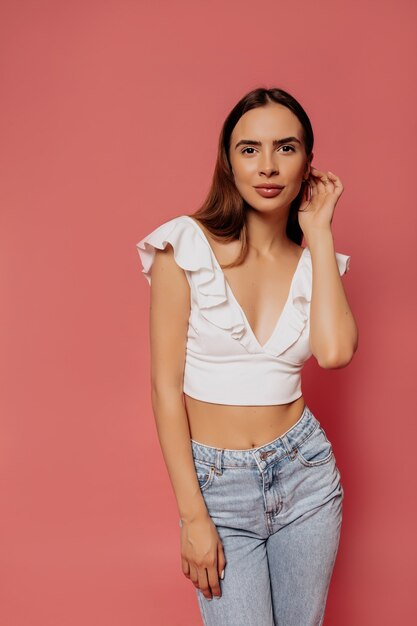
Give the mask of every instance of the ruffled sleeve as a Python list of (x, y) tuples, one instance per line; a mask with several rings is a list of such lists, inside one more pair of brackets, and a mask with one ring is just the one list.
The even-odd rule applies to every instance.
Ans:
[(204, 267), (211, 267), (211, 262), (204, 258), (201, 253), (201, 243), (197, 236), (192, 236), (193, 232), (188, 223), (179, 217), (175, 217), (159, 226), (149, 234), (139, 241), (136, 245), (137, 250), (143, 267), (142, 272), (150, 285), (151, 284), (152, 266), (154, 261), (156, 249), (164, 249), (168, 243), (172, 245), (174, 252), (174, 258), (178, 266), (182, 268), (186, 273), (188, 278), (188, 272), (196, 271)]
[[(312, 262), (310, 250), (306, 248), (303, 260), (293, 291), (293, 301), (298, 307), (300, 311), (306, 311), (306, 309), (303, 305), (311, 303), (312, 285)], [(340, 275), (344, 274), (349, 270), (350, 256), (337, 252), (335, 252), (336, 259)]]
[(335, 254), (339, 270), (340, 275), (342, 275), (346, 273), (349, 269), (350, 260), (351, 256), (336, 252)]
[[(313, 284), (313, 267), (311, 259), (311, 254), (309, 249), (305, 248), (303, 262), (300, 267), (300, 271), (297, 276), (293, 291), (293, 301), (297, 308), (302, 312), (307, 312), (308, 310), (305, 305), (309, 305), (311, 301), (311, 296)], [(335, 254), (338, 268), (341, 276), (349, 270), (350, 256), (337, 251)]]
[(245, 347), (249, 341), (244, 317), (239, 307), (233, 305), (230, 301), (224, 274), (222, 270), (218, 265), (211, 249), (205, 237), (200, 229), (188, 215), (176, 217), (162, 224), (136, 244), (143, 268), (142, 272), (150, 285), (151, 283), (151, 273), (156, 249), (164, 249), (169, 242), (174, 250), (174, 258), (177, 264), (185, 271), (200, 313), (210, 323), (228, 332)]

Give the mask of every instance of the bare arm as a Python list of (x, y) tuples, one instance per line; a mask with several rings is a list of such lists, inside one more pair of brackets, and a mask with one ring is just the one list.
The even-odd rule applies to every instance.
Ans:
[(313, 273), (312, 294), (310, 309), (310, 343), (311, 349), (320, 366), (326, 368), (336, 368), (345, 366), (350, 362), (358, 346), (358, 329), (346, 296), (336, 260), (332, 233), (330, 229), (318, 229), (312, 236), (311, 232), (307, 243), (311, 253)]
[(191, 520), (197, 516), (209, 514), (200, 490), (194, 466), (187, 415), (183, 399), (183, 381), (187, 327), (190, 308), (190, 289), (184, 271), (175, 263), (172, 246), (168, 245), (164, 250), (157, 250), (152, 270), (150, 316), (151, 366), (151, 399), (160, 443), (164, 459), (175, 495), (181, 520)]
[(185, 273), (175, 262), (172, 246), (168, 245), (164, 250), (156, 250), (152, 271), (150, 322), (151, 352), (151, 389), (152, 405), (162, 452), (176, 498), (182, 525), (181, 532), (181, 552), (183, 573), (208, 598), (221, 595), (219, 578), (226, 564), (223, 547), (215, 525), (209, 515), (198, 481), (193, 458), (188, 421), (183, 396), (183, 382), (187, 331), (190, 308), (190, 289)]

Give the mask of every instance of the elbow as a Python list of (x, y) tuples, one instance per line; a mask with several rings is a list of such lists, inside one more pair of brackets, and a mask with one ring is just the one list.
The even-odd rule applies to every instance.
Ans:
[(341, 346), (336, 351), (335, 349), (329, 350), (325, 353), (316, 358), (321, 368), (332, 369), (347, 367), (346, 366), (351, 362), (358, 347), (358, 340), (356, 335), (355, 340), (347, 345)]
[(326, 351), (321, 352), (316, 357), (320, 367), (327, 369), (344, 368), (352, 361), (354, 355), (358, 348), (358, 333), (356, 328), (353, 336), (349, 340), (345, 338), (346, 339), (338, 344), (336, 342), (332, 342), (331, 346), (328, 346)]
[(172, 382), (168, 383), (166, 380), (162, 382), (153, 380), (151, 384), (151, 398), (153, 407), (168, 405), (183, 401), (183, 395), (182, 384), (179, 382)]
[(353, 357), (351, 354), (350, 358), (344, 357), (336, 357), (328, 358), (324, 360), (318, 360), (319, 366), (325, 369), (333, 369), (346, 367), (349, 364)]
[(356, 348), (351, 349), (342, 351), (336, 353), (328, 354), (321, 358), (317, 359), (320, 367), (327, 369), (333, 369), (346, 367), (352, 360), (355, 352)]

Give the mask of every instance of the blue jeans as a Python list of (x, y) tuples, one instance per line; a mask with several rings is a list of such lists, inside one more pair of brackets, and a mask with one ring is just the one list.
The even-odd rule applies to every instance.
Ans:
[(196, 588), (197, 597), (204, 626), (320, 626), (323, 622), (327, 596), (340, 538), (344, 492), (331, 443), (319, 421), (306, 405), (300, 418), (291, 428), (278, 438), (257, 448), (240, 450), (216, 448), (191, 440), (196, 473), (207, 508), (222, 541), (226, 562), (224, 579), (220, 581), (222, 597), (209, 600)]

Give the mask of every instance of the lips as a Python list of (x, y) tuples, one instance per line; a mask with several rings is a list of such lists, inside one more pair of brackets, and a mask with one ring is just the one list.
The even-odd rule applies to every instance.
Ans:
[(264, 184), (260, 185), (254, 187), (256, 188), (268, 189), (270, 188), (279, 189), (283, 189), (284, 187), (284, 186), (272, 184)]
[(262, 197), (267, 198), (275, 197), (281, 193), (283, 189), (283, 187), (279, 186), (272, 186), (268, 185), (270, 186), (258, 186), (254, 187), (257, 193), (262, 196)]

